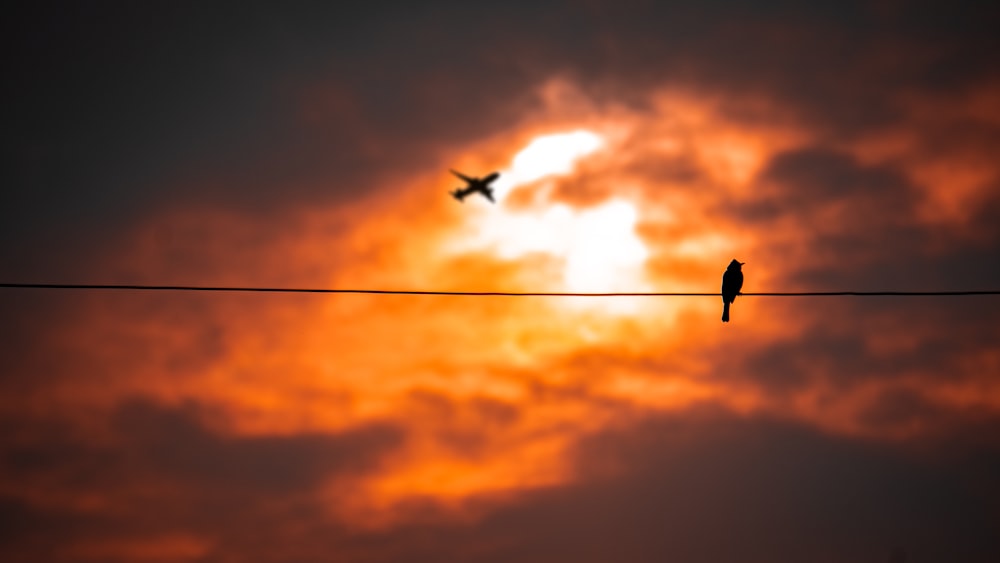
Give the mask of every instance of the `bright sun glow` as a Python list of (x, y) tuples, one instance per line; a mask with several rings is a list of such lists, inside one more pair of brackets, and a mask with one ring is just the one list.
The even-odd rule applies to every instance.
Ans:
[[(547, 254), (562, 261), (562, 284), (566, 290), (578, 292), (642, 291), (642, 266), (649, 253), (635, 230), (639, 213), (631, 202), (616, 199), (595, 207), (578, 210), (566, 204), (554, 202), (538, 203), (531, 207), (512, 210), (501, 205), (476, 216), (476, 234), (460, 243), (459, 251), (488, 248), (503, 259), (515, 259), (534, 253)], [(570, 133), (537, 137), (514, 157), (510, 170), (502, 172), (503, 187), (508, 190), (550, 175), (572, 173), (575, 163), (603, 146), (605, 141), (595, 133), (581, 130)]]
[(637, 213), (634, 206), (624, 201), (614, 201), (577, 215), (573, 230), (571, 244), (566, 254), (565, 281), (568, 288), (574, 291), (609, 291), (635, 289), (625, 286), (637, 278), (641, 266), (649, 253), (635, 232)]
[(510, 213), (490, 218), (484, 226), (484, 234), (497, 254), (505, 259), (514, 259), (532, 253), (547, 253), (565, 260), (563, 280), (567, 289), (574, 291), (608, 291), (632, 289), (648, 251), (635, 232), (637, 213), (633, 204), (616, 199), (599, 207), (578, 212), (563, 204), (555, 204), (542, 211)]
[(494, 184), (497, 190), (497, 194), (500, 199), (514, 187), (535, 181), (550, 175), (566, 174), (572, 171), (575, 163), (581, 158), (594, 152), (603, 146), (604, 142), (600, 135), (584, 130), (579, 130), (574, 132), (541, 136), (534, 139), (514, 157), (510, 169), (502, 171), (500, 178)]

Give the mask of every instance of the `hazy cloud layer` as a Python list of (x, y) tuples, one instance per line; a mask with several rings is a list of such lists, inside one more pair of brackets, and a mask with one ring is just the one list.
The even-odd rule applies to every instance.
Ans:
[[(884, 2), (827, 5), (552, 1), (488, 6), (451, 2), (221, 7), (195, 3), (20, 6), (7, 23), (12, 103), (5, 106), (8, 182), (0, 207), (1, 280), (535, 291), (575, 288), (713, 292), (733, 256), (747, 262), (745, 291), (995, 289), (1000, 283), (1000, 86), (996, 8)], [(915, 560), (997, 560), (1000, 364), (995, 335), (1000, 303), (994, 298), (737, 298), (731, 324), (721, 325), (718, 298), (581, 300), (436, 297), (4, 291), (0, 298), (0, 484), (0, 550), (5, 560), (102, 561), (439, 561), (661, 561), (881, 561), (898, 545)], [(540, 136), (586, 131), (601, 144), (558, 174), (519, 169), (516, 156)], [(532, 179), (506, 186), (499, 204), (451, 201), (449, 168)], [(541, 170), (565, 157), (553, 151), (534, 158)]]

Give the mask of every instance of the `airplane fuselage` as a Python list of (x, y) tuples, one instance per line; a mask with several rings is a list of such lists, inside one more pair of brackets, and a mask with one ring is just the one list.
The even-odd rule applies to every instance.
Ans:
[(480, 193), (490, 201), (496, 203), (493, 195), (493, 189), (488, 185), (499, 177), (499, 173), (495, 172), (483, 178), (476, 178), (467, 176), (452, 170), (453, 174), (466, 182), (466, 186), (462, 188), (457, 188), (450, 194), (461, 202), (468, 196), (474, 193)]

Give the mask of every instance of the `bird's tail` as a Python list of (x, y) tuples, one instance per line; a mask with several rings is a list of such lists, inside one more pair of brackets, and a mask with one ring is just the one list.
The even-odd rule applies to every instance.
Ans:
[(729, 322), (730, 318), (730, 303), (728, 302), (724, 302), (724, 308), (722, 318), (722, 322)]

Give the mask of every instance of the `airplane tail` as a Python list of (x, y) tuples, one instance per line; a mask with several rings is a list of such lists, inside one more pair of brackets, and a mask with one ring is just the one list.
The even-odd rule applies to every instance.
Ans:
[(460, 202), (464, 202), (464, 197), (460, 190), (455, 190), (451, 192), (450, 193), (454, 198)]

